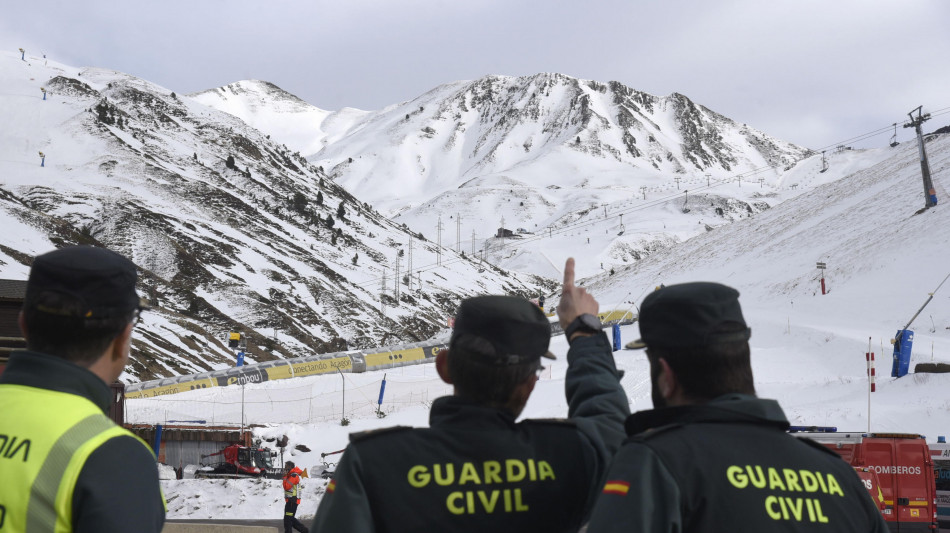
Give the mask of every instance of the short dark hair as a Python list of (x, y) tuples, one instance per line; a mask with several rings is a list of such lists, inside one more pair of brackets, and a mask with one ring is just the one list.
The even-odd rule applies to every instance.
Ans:
[[(661, 358), (666, 360), (689, 398), (699, 402), (708, 401), (725, 394), (735, 393), (755, 395), (755, 391), (750, 359), (750, 350), (748, 341), (732, 341), (709, 344), (704, 346), (672, 348), (668, 347), (648, 347), (647, 352), (652, 367), (656, 368), (655, 362)], [(743, 331), (747, 326), (737, 323), (727, 323), (715, 328), (714, 333), (731, 333)]]
[(513, 413), (518, 412), (524, 406), (512, 404), (518, 402), (513, 397), (514, 390), (541, 367), (539, 359), (519, 364), (497, 365), (483, 363), (495, 356), (495, 349), (487, 340), (474, 335), (462, 334), (455, 338), (448, 353), (448, 372), (457, 396), (465, 398), (487, 407), (505, 409)]
[[(78, 316), (84, 309), (83, 302), (76, 297), (57, 291), (42, 291), (31, 295), (24, 303), (23, 314), (27, 337), (27, 346), (29, 350), (59, 357), (77, 364), (85, 364), (92, 363), (101, 356), (108, 346), (124, 329), (132, 321), (136, 310), (104, 318), (84, 318)], [(58, 313), (50, 313), (49, 309), (56, 309)]]

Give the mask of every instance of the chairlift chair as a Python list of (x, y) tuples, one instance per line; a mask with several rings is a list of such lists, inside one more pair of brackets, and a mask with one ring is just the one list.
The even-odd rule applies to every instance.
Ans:
[(894, 123), (894, 133), (891, 138), (890, 141), (890, 147), (895, 147), (900, 144), (897, 140), (897, 123)]

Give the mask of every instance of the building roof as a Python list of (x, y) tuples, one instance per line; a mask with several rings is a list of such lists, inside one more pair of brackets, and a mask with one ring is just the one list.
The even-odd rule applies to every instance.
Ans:
[(27, 282), (26, 280), (16, 280), (0, 279), (0, 300), (13, 300), (22, 301), (25, 297)]

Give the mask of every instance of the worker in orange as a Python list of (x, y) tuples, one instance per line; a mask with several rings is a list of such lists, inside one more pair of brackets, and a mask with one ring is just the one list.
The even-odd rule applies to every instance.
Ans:
[(285, 500), (285, 505), (283, 521), (284, 525), (284, 533), (292, 533), (292, 530), (296, 530), (302, 533), (309, 533), (308, 528), (303, 525), (295, 516), (300, 501), (300, 474), (304, 472), (291, 461), (286, 462), (287, 471), (283, 477), (283, 485)]

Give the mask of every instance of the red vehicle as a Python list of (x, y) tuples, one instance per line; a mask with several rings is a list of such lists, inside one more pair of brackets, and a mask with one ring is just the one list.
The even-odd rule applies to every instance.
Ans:
[(282, 472), (273, 466), (273, 452), (265, 448), (254, 448), (233, 444), (216, 453), (210, 454), (203, 457), (223, 456), (224, 461), (202, 467), (194, 473), (196, 478), (229, 478), (262, 477), (277, 479), (282, 478)]
[(813, 432), (795, 432), (796, 436), (807, 437), (832, 449), (858, 470), (867, 469), (877, 475), (884, 506), (882, 513), (891, 531), (903, 533), (916, 532), (934, 532), (937, 528), (936, 487), (931, 452), (923, 436), (916, 434), (886, 433), (854, 433), (827, 431)]
[(866, 467), (854, 467), (855, 471), (867, 489), (878, 509), (884, 514), (886, 506), (879, 478), (874, 470)]

